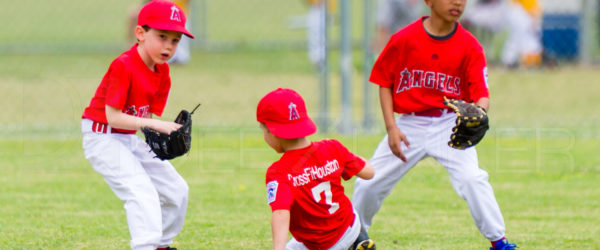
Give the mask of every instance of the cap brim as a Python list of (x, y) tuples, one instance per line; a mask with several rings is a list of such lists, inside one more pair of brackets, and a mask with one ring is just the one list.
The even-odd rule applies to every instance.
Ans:
[(309, 118), (298, 122), (285, 124), (264, 122), (271, 133), (280, 138), (289, 139), (294, 139), (304, 137), (313, 134), (318, 130), (314, 122)]
[(165, 30), (179, 32), (193, 39), (194, 37), (185, 27), (177, 25), (161, 24), (148, 24), (148, 26), (154, 29), (163, 30)]

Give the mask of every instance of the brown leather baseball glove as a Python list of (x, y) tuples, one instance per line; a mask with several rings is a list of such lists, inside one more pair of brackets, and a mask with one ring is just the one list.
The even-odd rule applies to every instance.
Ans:
[(471, 103), (468, 103), (462, 100), (445, 99), (444, 104), (454, 110), (457, 115), (455, 123), (456, 123), (452, 130), (452, 134), (448, 143), (449, 146), (458, 149), (465, 149), (474, 146), (481, 141), (489, 127), (489, 123), (487, 114), (484, 108)]

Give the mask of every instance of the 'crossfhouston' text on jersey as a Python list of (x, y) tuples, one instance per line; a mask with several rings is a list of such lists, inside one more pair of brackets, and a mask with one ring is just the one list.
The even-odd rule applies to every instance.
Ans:
[(327, 249), (335, 244), (344, 234), (348, 227), (352, 225), (355, 218), (352, 205), (344, 193), (344, 189), (341, 183), (341, 178), (348, 180), (365, 167), (365, 161), (348, 151), (342, 144), (335, 140), (324, 140), (318, 142), (314, 142), (308, 147), (301, 149), (286, 151), (280, 159), (269, 167), (266, 174), (267, 196), (268, 202), (273, 211), (282, 209), (290, 210), (290, 231), (294, 238), (310, 249)]

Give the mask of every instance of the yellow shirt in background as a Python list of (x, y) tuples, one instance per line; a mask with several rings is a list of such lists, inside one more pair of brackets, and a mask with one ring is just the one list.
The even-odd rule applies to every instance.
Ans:
[(537, 17), (541, 15), (542, 13), (542, 9), (540, 5), (538, 0), (513, 0), (513, 2), (515, 2), (519, 4), (531, 15), (535, 17)]
[(187, 0), (173, 0), (173, 2), (177, 5), (187, 14), (189, 14), (188, 10), (188, 6), (187, 6), (189, 1)]
[[(330, 12), (334, 12), (336, 7), (336, 0), (329, 0), (329, 10)], [(326, 0), (307, 0), (310, 5), (315, 5), (325, 1)]]

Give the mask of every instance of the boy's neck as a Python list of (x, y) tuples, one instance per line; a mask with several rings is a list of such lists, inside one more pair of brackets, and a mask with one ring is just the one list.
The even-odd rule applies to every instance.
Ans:
[(311, 145), (312, 142), (306, 137), (301, 137), (303, 138), (291, 139), (281, 139), (280, 137), (281, 146), (284, 152), (292, 150), (300, 149), (305, 148)]
[(448, 22), (439, 17), (437, 18), (432, 15), (423, 21), (423, 25), (426, 31), (430, 34), (434, 36), (441, 37), (446, 36), (453, 32), (455, 28), (456, 24), (455, 22)]
[(151, 71), (155, 71), (155, 64), (153, 60), (146, 54), (145, 53), (143, 49), (143, 45), (139, 43), (138, 43), (137, 47), (137, 51), (140, 57), (144, 63)]

